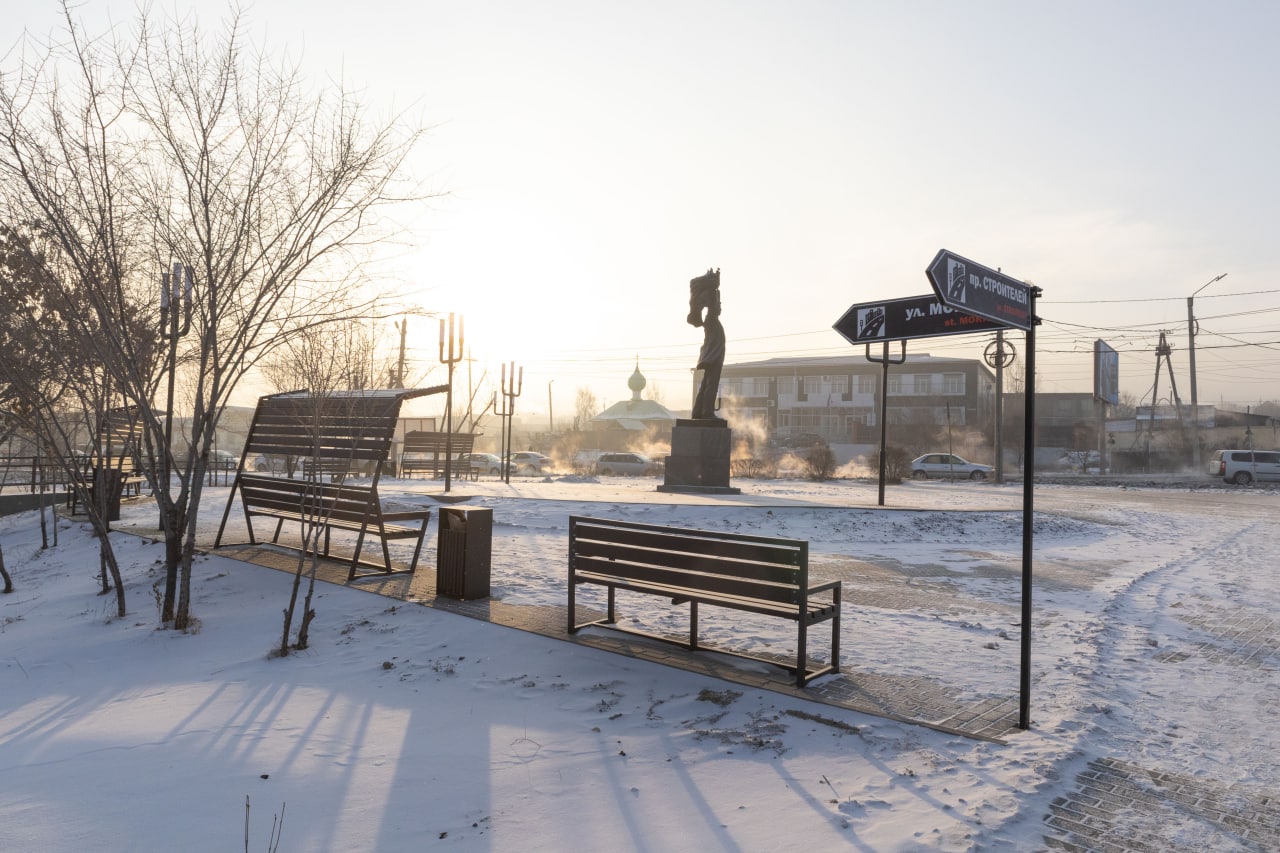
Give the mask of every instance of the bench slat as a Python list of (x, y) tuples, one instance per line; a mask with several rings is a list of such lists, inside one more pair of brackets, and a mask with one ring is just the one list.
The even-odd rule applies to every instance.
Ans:
[(679, 599), (689, 599), (701, 602), (796, 620), (802, 618), (802, 607), (804, 618), (820, 618), (830, 613), (833, 606), (832, 602), (820, 599), (806, 600), (801, 606), (791, 603), (775, 603), (752, 596), (742, 596), (706, 590), (693, 590), (680, 584), (647, 583), (623, 576), (612, 575), (590, 571), (578, 571), (575, 578), (578, 583), (592, 583)]
[(688, 540), (678, 548), (666, 551), (603, 542), (578, 538), (575, 543), (575, 553), (579, 556), (641, 564), (657, 562), (662, 565), (683, 570), (775, 583), (795, 585), (801, 583), (804, 573), (799, 566), (758, 561), (754, 562), (739, 558), (727, 558), (714, 553), (704, 552), (688, 545)]
[(575, 561), (575, 573), (590, 572), (652, 584), (683, 588), (687, 590), (738, 596), (772, 602), (789, 604), (794, 611), (805, 595), (796, 584), (785, 584), (734, 577), (721, 574), (706, 574), (680, 567), (601, 560), (578, 555)]
[(645, 529), (630, 525), (607, 526), (588, 522), (575, 526), (575, 536), (579, 541), (597, 539), (605, 542), (632, 545), (666, 551), (692, 550), (700, 553), (747, 561), (800, 566), (800, 552), (807, 551), (807, 542), (735, 534), (728, 538), (701, 531), (690, 531), (689, 536), (672, 529), (654, 528)]

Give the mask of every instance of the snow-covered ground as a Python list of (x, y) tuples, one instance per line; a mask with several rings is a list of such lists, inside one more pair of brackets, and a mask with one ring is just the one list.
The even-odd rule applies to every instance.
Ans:
[[(128, 503), (116, 539), (128, 585), (129, 618), (114, 619), (114, 597), (97, 595), (97, 549), (82, 524), (63, 520), (59, 547), (42, 551), (33, 513), (0, 519), (0, 544), (18, 589), (0, 600), (0, 851), (241, 850), (247, 830), (251, 849), (266, 848), (274, 817), (283, 813), (282, 850), (1027, 850), (1066, 836), (1063, 804), (1097, 768), (1129, 771), (1139, 782), (1133, 808), (1095, 809), (1120, 848), (1280, 850), (1277, 832), (1264, 833), (1280, 783), (1280, 653), (1274, 534), (1280, 494), (1268, 491), (1045, 486), (1036, 489), (1032, 729), (995, 744), (761, 691), (335, 585), (321, 589), (310, 650), (275, 659), (289, 576), (212, 554), (198, 559), (193, 586), (198, 632), (158, 631), (153, 586), (160, 577), (162, 547), (144, 534), (156, 524), (154, 503)], [(536, 481), (455, 483), (452, 491), (494, 511), (493, 597), (509, 604), (563, 607), (567, 518), (576, 513), (809, 539), (814, 569), (846, 577), (845, 668), (927, 680), (959, 696), (1015, 695), (1019, 671), (1020, 485), (913, 483), (890, 487), (885, 508), (877, 508), (874, 483), (744, 482), (742, 496), (700, 497), (656, 493), (653, 480), (550, 478)], [(786, 627), (729, 613), (703, 616), (709, 642), (753, 646), (791, 639)], [(434, 505), (441, 483), (383, 480), (382, 493), (392, 503)], [(214, 488), (202, 512), (202, 542), (212, 543), (228, 490)], [(1225, 803), (1213, 810), (1165, 797), (1174, 778)], [(644, 609), (662, 624), (660, 600)]]

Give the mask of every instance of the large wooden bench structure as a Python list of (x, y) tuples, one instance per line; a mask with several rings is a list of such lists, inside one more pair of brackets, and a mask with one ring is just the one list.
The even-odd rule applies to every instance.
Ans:
[(84, 458), (78, 476), (72, 476), (66, 503), (72, 515), (76, 514), (84, 489), (84, 495), (95, 500), (99, 490), (107, 489), (107, 509), (112, 521), (118, 519), (119, 499), (123, 496), (139, 496), (147, 478), (140, 464), (140, 432), (137, 409), (134, 405), (106, 410), (98, 423), (91, 444), (98, 448), (91, 456)]
[(457, 455), (472, 454), (476, 434), (456, 432), (451, 435), (447, 432), (411, 431), (404, 435), (399, 472), (401, 477), (410, 477), (416, 472), (428, 472), (431, 478), (442, 477), (450, 451), (454, 455), (452, 476), (475, 479), (478, 473), (467, 460), (458, 461)]
[[(300, 525), (305, 550), (329, 557), (332, 530), (340, 530), (356, 534), (354, 552), (350, 558), (348, 581), (364, 576), (382, 576), (414, 572), (427, 531), (430, 509), (395, 512), (383, 511), (377, 484), (391, 448), (402, 402), (406, 399), (446, 391), (445, 385), (425, 389), (350, 391), (313, 395), (304, 391), (260, 397), (215, 543), (219, 547), (235, 497), (239, 495), (251, 545), (257, 543), (252, 518), (263, 517), (276, 521), (271, 543), (277, 543), (285, 521)], [(245, 463), (261, 454), (304, 459), (302, 477), (251, 472)], [(396, 569), (391, 562), (388, 541), (408, 538), (415, 542), (414, 554), (406, 569)], [(361, 559), (368, 538), (376, 539), (381, 547), (381, 561)], [(373, 470), (368, 482), (348, 480), (348, 472), (371, 465)]]
[[(569, 521), (568, 631), (572, 634), (587, 626), (602, 626), (675, 644), (694, 650), (700, 649), (698, 638), (699, 605), (710, 605), (782, 618), (797, 622), (798, 636), (794, 666), (769, 657), (716, 648), (712, 650), (780, 666), (794, 674), (799, 687), (817, 677), (839, 671), (839, 645), (841, 588), (839, 580), (812, 584), (808, 574), (808, 543), (800, 540), (674, 528), (639, 523), (574, 516)], [(617, 589), (669, 598), (672, 604), (689, 604), (689, 635), (687, 643), (665, 635), (619, 626), (615, 607)], [(607, 611), (605, 617), (585, 622), (577, 622), (576, 591), (584, 583), (607, 587)], [(808, 628), (823, 621), (831, 621), (830, 663), (813, 665), (808, 658)]]

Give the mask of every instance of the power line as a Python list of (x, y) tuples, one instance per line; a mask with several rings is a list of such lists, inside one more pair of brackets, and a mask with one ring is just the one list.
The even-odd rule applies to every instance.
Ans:
[[(1114, 299), (1064, 300), (1051, 300), (1037, 299), (1037, 305), (1043, 305), (1107, 304), (1144, 303), (1166, 302), (1170, 301), (1184, 302), (1187, 297), (1153, 297), (1150, 298)], [(1207, 299), (1243, 296), (1266, 295), (1280, 293), (1280, 290), (1266, 290), (1262, 291), (1208, 294), (1195, 296), (1196, 299)]]

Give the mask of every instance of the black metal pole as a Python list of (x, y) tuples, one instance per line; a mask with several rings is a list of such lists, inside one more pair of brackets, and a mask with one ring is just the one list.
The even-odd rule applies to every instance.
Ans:
[(886, 341), (883, 345), (882, 362), (882, 372), (880, 394), (880, 450), (878, 480), (878, 506), (885, 506), (886, 477), (887, 473), (887, 404), (888, 400), (887, 383), (889, 372), (889, 345)]
[(1025, 391), (1023, 533), (1020, 689), (1019, 714), (1019, 729), (1028, 729), (1030, 725), (1030, 712), (1033, 554), (1035, 427), (1035, 327), (1039, 322), (1035, 308), (1039, 288), (1031, 287), (1029, 291), (1029, 326), (1026, 332), (1025, 370), (1026, 374)]
[(883, 506), (885, 502), (885, 488), (887, 472), (887, 416), (888, 394), (887, 390), (889, 365), (906, 363), (906, 341), (901, 341), (901, 353), (899, 358), (891, 360), (889, 356), (889, 341), (884, 341), (881, 358), (876, 358), (871, 355), (871, 344), (867, 344), (865, 354), (866, 361), (882, 363), (882, 374), (880, 386), (880, 449), (878, 499), (878, 505)]
[(998, 329), (996, 335), (996, 382), (995, 405), (995, 445), (996, 449), (995, 472), (996, 483), (1004, 483), (1004, 470), (1003, 459), (1004, 455), (1003, 440), (1003, 382), (1004, 360), (1004, 334), (1003, 329)]

